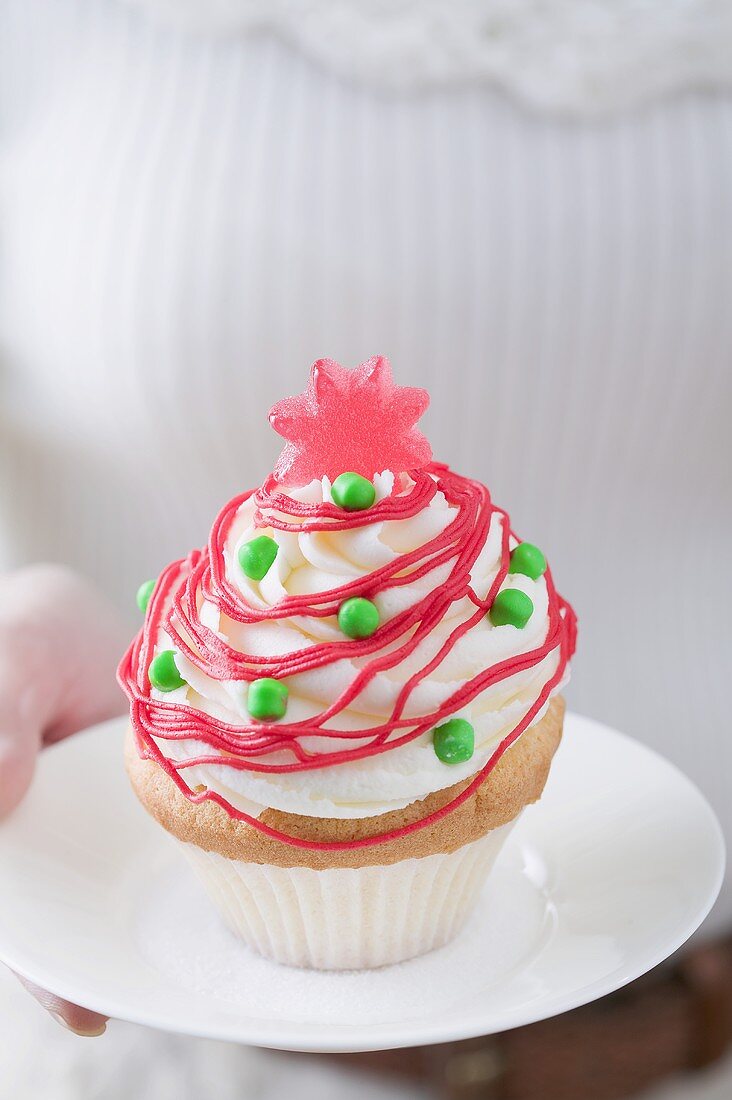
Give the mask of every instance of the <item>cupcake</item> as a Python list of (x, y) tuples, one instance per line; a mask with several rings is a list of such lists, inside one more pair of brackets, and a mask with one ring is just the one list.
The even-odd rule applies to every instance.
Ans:
[(137, 594), (146, 622), (120, 665), (119, 678), (132, 706), (125, 760), (133, 788), (144, 807), (177, 841), (231, 930), (250, 947), (282, 964), (324, 969), (377, 967), (419, 955), (449, 942), (464, 923), (510, 830), (526, 805), (539, 799), (561, 736), (564, 705), (560, 693), (574, 648), (576, 617), (556, 590), (542, 550), (518, 538), (484, 486), (432, 460), (430, 445), (416, 426), (430, 399), (424, 390), (394, 385), (388, 360), (377, 356), (351, 371), (325, 359), (313, 365), (306, 393), (275, 404), (269, 420), (287, 444), (263, 486), (231, 499), (215, 520), (207, 547), (173, 563)]

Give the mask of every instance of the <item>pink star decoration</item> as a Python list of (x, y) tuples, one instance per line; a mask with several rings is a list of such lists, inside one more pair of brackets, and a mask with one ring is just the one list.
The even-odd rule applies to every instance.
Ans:
[(355, 472), (370, 479), (377, 473), (388, 469), (396, 473), (422, 468), (432, 459), (428, 439), (414, 426), (430, 404), (427, 391), (413, 387), (401, 387), (394, 384), (388, 359), (375, 355), (351, 371), (330, 359), (319, 360), (312, 366), (308, 386), (304, 393), (278, 401), (270, 410), (269, 419), (273, 427), (287, 442), (275, 466), (274, 475), (279, 482), (291, 485), (303, 485), (325, 476), (332, 480), (345, 471)]

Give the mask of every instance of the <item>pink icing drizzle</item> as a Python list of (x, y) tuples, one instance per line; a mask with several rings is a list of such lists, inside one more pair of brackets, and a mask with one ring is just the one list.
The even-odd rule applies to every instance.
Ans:
[[(576, 643), (576, 619), (571, 607), (557, 592), (547, 568), (548, 626), (544, 641), (534, 649), (499, 662), (464, 683), (435, 711), (418, 717), (404, 717), (404, 710), (415, 687), (434, 671), (463, 635), (482, 621), (508, 573), (510, 528), (507, 513), (492, 504), (487, 488), (437, 463), (396, 480), (394, 492), (363, 513), (346, 513), (330, 503), (307, 504), (292, 499), (272, 477), (255, 494), (255, 524), (293, 532), (346, 530), (383, 521), (406, 519), (425, 508), (438, 489), (457, 512), (446, 528), (429, 542), (362, 577), (322, 593), (286, 596), (274, 607), (252, 608), (225, 576), (223, 547), (236, 514), (252, 492), (236, 497), (225, 506), (213, 525), (208, 547), (168, 566), (157, 581), (143, 628), (120, 663), (119, 679), (131, 702), (131, 716), (140, 755), (158, 763), (191, 802), (215, 801), (231, 816), (278, 840), (307, 849), (338, 850), (365, 847), (409, 834), (441, 819), (472, 795), (507, 750), (532, 723), (561, 680)], [(523, 718), (500, 743), (488, 761), (461, 793), (439, 810), (411, 824), (367, 838), (340, 842), (316, 842), (290, 836), (237, 809), (214, 790), (193, 791), (184, 778), (187, 768), (212, 763), (254, 772), (291, 772), (337, 765), (391, 750), (419, 737), (464, 707), (481, 692), (519, 672), (535, 667), (557, 650), (558, 665)], [(216, 680), (249, 681), (265, 676), (283, 679), (350, 657), (364, 661), (345, 691), (319, 714), (299, 723), (250, 721), (239, 726), (224, 722), (186, 705), (153, 699), (147, 674), (161, 625), (175, 646), (198, 668)], [(450, 576), (425, 597), (392, 618), (367, 639), (320, 642), (275, 658), (240, 653), (199, 620), (199, 597), (203, 597), (231, 619), (247, 624), (296, 616), (334, 617), (341, 602), (354, 594), (372, 598), (392, 587), (407, 584), (450, 561)], [(467, 597), (476, 609), (449, 634), (439, 652), (402, 686), (389, 719), (369, 729), (343, 730), (330, 726), (378, 674), (403, 662), (446, 615), (453, 603)], [(496, 513), (504, 518), (500, 565), (486, 598), (480, 598), (471, 587), (471, 572)], [(213, 751), (178, 762), (168, 759), (154, 740), (170, 741), (192, 738), (202, 742)], [(316, 752), (301, 743), (314, 736), (360, 744)]]

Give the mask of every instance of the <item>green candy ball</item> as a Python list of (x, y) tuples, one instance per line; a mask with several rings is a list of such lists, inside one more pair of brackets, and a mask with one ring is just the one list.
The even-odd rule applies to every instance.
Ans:
[(238, 561), (243, 573), (250, 579), (259, 581), (264, 578), (277, 556), (278, 546), (274, 539), (266, 535), (262, 535), (240, 546), (238, 553)]
[(475, 739), (473, 726), (467, 720), (459, 718), (453, 718), (433, 730), (433, 744), (435, 753), (439, 760), (446, 764), (455, 764), (469, 761), (474, 754)]
[(152, 579), (141, 584), (136, 593), (136, 602), (139, 609), (143, 614), (146, 612), (148, 604), (156, 583), (156, 579)]
[(286, 714), (288, 695), (288, 688), (281, 682), (273, 678), (261, 678), (250, 682), (247, 698), (247, 708), (251, 717), (260, 720), (276, 720), (281, 718)]
[(498, 593), (489, 612), (490, 621), (494, 626), (511, 625), (520, 629), (524, 628), (530, 619), (534, 609), (533, 600), (522, 591), (517, 589), (504, 589)]
[(347, 511), (359, 511), (368, 509), (373, 505), (376, 493), (374, 486), (368, 479), (354, 472), (344, 472), (335, 479), (331, 488), (331, 495), (334, 502), (337, 506)]
[(339, 627), (346, 636), (352, 639), (361, 639), (370, 637), (378, 628), (380, 621), (379, 613), (375, 604), (369, 600), (361, 597), (352, 597), (342, 603), (339, 609), (337, 618)]
[(535, 581), (543, 575), (547, 567), (547, 561), (541, 550), (533, 544), (526, 542), (521, 542), (510, 554), (509, 574), (524, 574)]
[(159, 653), (150, 664), (148, 671), (148, 678), (153, 687), (163, 692), (170, 692), (185, 685), (186, 681), (180, 674), (175, 662), (174, 650), (166, 650)]

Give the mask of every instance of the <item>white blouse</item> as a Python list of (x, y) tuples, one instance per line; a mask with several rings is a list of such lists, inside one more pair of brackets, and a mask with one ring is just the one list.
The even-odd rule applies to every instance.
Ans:
[[(193, 26), (202, 5), (158, 3), (186, 26), (111, 0), (6, 0), (0, 7), (0, 201), (4, 213), (0, 313), (0, 560), (5, 567), (43, 558), (69, 562), (102, 584), (133, 615), (134, 588), (172, 558), (203, 542), (216, 509), (232, 494), (263, 479), (280, 449), (265, 416), (275, 399), (303, 388), (311, 361), (324, 354), (353, 365), (376, 351), (390, 355), (399, 383), (425, 385), (433, 395), (425, 426), (437, 457), (487, 482), (523, 536), (542, 546), (581, 621), (570, 703), (660, 748), (699, 782), (731, 829), (729, 699), (731, 587), (732, 111), (729, 5), (713, 4), (660, 5), (567, 3), (552, 5), (460, 4), (465, 16), (446, 22), (447, 5), (428, 3), (415, 24), (413, 4), (365, 4), (361, 44), (353, 41), (357, 5), (287, 4), (214, 3), (205, 29)], [(632, 9), (655, 10), (658, 28), (633, 36)], [(727, 894), (716, 921), (732, 918), (732, 894)]]

